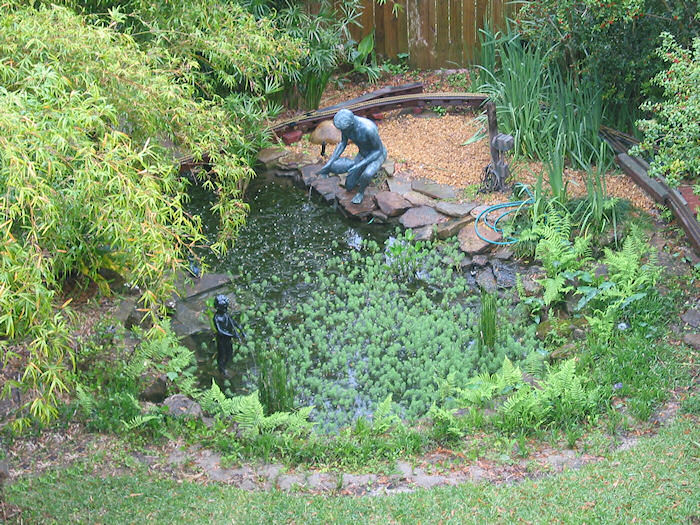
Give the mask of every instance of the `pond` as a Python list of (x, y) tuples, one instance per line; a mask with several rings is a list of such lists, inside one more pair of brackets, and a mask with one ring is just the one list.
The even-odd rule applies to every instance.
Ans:
[[(281, 304), (291, 304), (303, 301), (314, 288), (313, 283), (304, 282), (304, 273), (322, 270), (330, 259), (335, 257), (348, 258), (350, 253), (360, 249), (364, 240), (372, 240), (382, 245), (394, 230), (386, 225), (364, 223), (346, 218), (320, 197), (295, 186), (291, 178), (276, 177), (271, 173), (260, 173), (249, 185), (244, 198), (251, 208), (245, 225), (240, 231), (234, 247), (221, 259), (208, 252), (203, 252), (212, 271), (232, 274), (239, 309), (243, 305), (256, 304), (263, 300)], [(190, 191), (189, 211), (201, 215), (205, 234), (211, 239), (215, 239), (219, 218), (210, 212), (213, 196), (199, 186), (193, 186)], [(211, 336), (195, 337), (199, 385), (207, 388), (211, 383), (211, 377), (216, 376), (215, 345)], [(236, 393), (246, 393), (256, 386), (246, 374), (253, 366), (252, 358), (237, 363), (228, 386)], [(257, 297), (250, 287), (257, 284), (265, 287), (265, 297)]]
[[(282, 362), (294, 388), (296, 406), (315, 406), (311, 416), (323, 430), (332, 431), (362, 416), (370, 417), (378, 405), (391, 395), (396, 412), (408, 420), (423, 416), (438, 399), (440, 382), (449, 379), (461, 385), (476, 373), (497, 371), (506, 357), (518, 363), (534, 353), (538, 345), (524, 309), (511, 299), (499, 299), (499, 327), (496, 346), (488, 349), (478, 344), (480, 297), (472, 276), (459, 265), (462, 255), (455, 243), (445, 243), (438, 249), (411, 242), (388, 226), (349, 221), (330, 205), (294, 186), (289, 179), (261, 176), (252, 183), (246, 196), (251, 208), (246, 226), (242, 229), (234, 247), (223, 259), (208, 261), (215, 270), (232, 273), (239, 319), (248, 334), (245, 343), (236, 347), (230, 381), (217, 380), (234, 395), (257, 389), (255, 363)], [(214, 343), (209, 337), (197, 351), (201, 386), (208, 387), (215, 376)], [(205, 194), (194, 195), (192, 206), (202, 212), (209, 206)], [(215, 235), (216, 219), (206, 220), (207, 234)]]

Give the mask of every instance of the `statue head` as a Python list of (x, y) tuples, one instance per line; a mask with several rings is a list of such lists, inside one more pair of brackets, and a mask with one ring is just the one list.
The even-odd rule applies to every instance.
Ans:
[(350, 110), (346, 109), (340, 109), (336, 114), (333, 120), (335, 127), (342, 131), (347, 129), (353, 126), (355, 119), (355, 115)]
[(227, 296), (222, 294), (220, 294), (215, 297), (214, 304), (215, 308), (220, 312), (226, 311), (229, 305), (229, 300)]

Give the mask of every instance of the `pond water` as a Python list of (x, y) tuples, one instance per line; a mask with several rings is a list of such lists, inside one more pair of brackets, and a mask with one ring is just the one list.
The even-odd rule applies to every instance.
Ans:
[[(240, 231), (233, 248), (220, 259), (208, 252), (203, 252), (212, 271), (232, 274), (238, 303), (251, 304), (261, 301), (291, 304), (301, 301), (315, 289), (314, 283), (304, 282), (304, 272), (312, 273), (324, 268), (328, 260), (334, 257), (348, 258), (351, 252), (358, 250), (364, 240), (373, 240), (382, 245), (394, 230), (384, 225), (366, 223), (348, 219), (322, 199), (294, 185), (292, 179), (275, 176), (269, 173), (261, 173), (251, 182), (246, 192), (245, 201), (251, 206), (245, 225)], [(216, 349), (212, 336), (195, 337), (199, 386), (209, 387), (212, 377), (219, 379), (215, 361)], [(189, 210), (202, 216), (205, 234), (213, 241), (217, 233), (218, 217), (210, 212), (213, 195), (198, 186), (192, 186)], [(234, 393), (245, 393), (256, 388), (245, 373), (255, 367), (251, 360), (236, 363), (227, 385)], [(265, 282), (266, 297), (251, 297), (251, 285)], [(246, 286), (238, 286), (243, 280)]]
[[(254, 356), (264, 365), (280, 359), (294, 384), (296, 405), (316, 407), (310, 417), (328, 432), (352, 423), (359, 416), (371, 417), (378, 404), (390, 396), (399, 415), (413, 420), (424, 415), (439, 395), (437, 384), (448, 376), (461, 385), (477, 372), (496, 372), (506, 357), (519, 363), (537, 348), (534, 325), (528, 323), (525, 310), (506, 297), (499, 304), (499, 326), (495, 347), (485, 350), (478, 345), (480, 298), (473, 276), (461, 266), (462, 255), (455, 243), (447, 243), (434, 250), (394, 236), (396, 228), (347, 220), (333, 206), (295, 186), (290, 179), (261, 175), (252, 182), (245, 196), (251, 211), (233, 249), (220, 259), (207, 259), (211, 270), (232, 274), (236, 314), (249, 335), (243, 345), (234, 345), (234, 356), (228, 380), (216, 372), (215, 345), (211, 334), (195, 343), (200, 387), (209, 388), (213, 377), (228, 395), (240, 395), (257, 389)], [(195, 188), (191, 209), (203, 217), (206, 234), (214, 238), (219, 221), (208, 212), (211, 196)]]

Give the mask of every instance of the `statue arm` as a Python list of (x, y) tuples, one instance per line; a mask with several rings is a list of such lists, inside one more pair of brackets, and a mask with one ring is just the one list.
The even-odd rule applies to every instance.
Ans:
[(348, 140), (347, 136), (343, 132), (341, 141), (336, 147), (327, 163), (323, 166), (319, 172), (321, 174), (330, 172), (330, 168), (333, 163), (340, 157), (346, 148)]

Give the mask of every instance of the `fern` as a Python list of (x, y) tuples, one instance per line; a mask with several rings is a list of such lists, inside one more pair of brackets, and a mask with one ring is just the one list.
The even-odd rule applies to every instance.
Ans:
[(295, 436), (307, 434), (311, 431), (314, 423), (307, 421), (313, 407), (306, 407), (294, 412), (276, 412), (268, 416), (264, 416), (264, 410), (257, 391), (245, 396), (227, 398), (213, 380), (212, 386), (200, 396), (199, 401), (203, 409), (209, 413), (216, 415), (223, 419), (231, 419), (237, 423), (244, 436), (250, 439), (262, 434), (280, 431), (286, 434)]
[(163, 419), (161, 414), (148, 414), (146, 415), (140, 415), (136, 416), (129, 421), (121, 420), (125, 431), (131, 431), (143, 426), (151, 421)]
[(96, 409), (96, 402), (94, 397), (88, 392), (85, 389), (80, 383), (76, 383), (76, 397), (78, 404), (79, 409), (83, 412), (84, 415), (89, 417)]
[(376, 408), (372, 417), (372, 428), (375, 435), (380, 435), (385, 433), (394, 426), (400, 423), (400, 419), (396, 415), (392, 413), (392, 395), (390, 394)]

